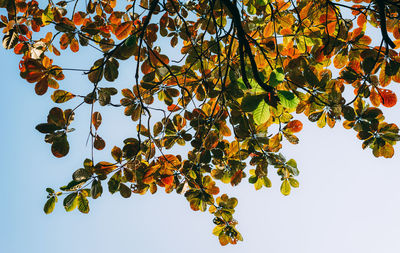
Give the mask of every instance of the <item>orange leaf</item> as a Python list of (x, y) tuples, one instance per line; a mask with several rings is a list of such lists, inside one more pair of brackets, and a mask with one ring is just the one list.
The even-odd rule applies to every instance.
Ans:
[(72, 52), (78, 52), (79, 50), (79, 45), (78, 41), (74, 38), (73, 38), (70, 43), (70, 48)]
[(181, 107), (177, 106), (179, 105), (171, 104), (167, 109), (169, 110), (167, 111), (174, 112), (181, 110)]
[(95, 167), (94, 167), (96, 175), (97, 174), (107, 174), (113, 171), (113, 170), (118, 167), (116, 165), (105, 161), (100, 161), (102, 162), (97, 163)]
[(102, 121), (102, 117), (100, 113), (98, 112), (94, 112), (92, 116), (92, 123), (96, 130), (97, 130), (99, 126), (100, 126)]
[(391, 91), (392, 90), (385, 89), (381, 89), (380, 92), (381, 97), (381, 101), (383, 105), (383, 106), (388, 107), (393, 107), (397, 102), (397, 98), (396, 94)]
[(83, 24), (84, 23), (84, 19), (86, 15), (86, 13), (79, 11), (81, 12), (76, 12), (73, 17), (73, 21), (75, 25), (79, 26)]
[(115, 30), (115, 34), (117, 38), (117, 39), (121, 40), (127, 38), (130, 34), (132, 30), (132, 25), (133, 25), (132, 21), (128, 21), (128, 22), (121, 23)]
[(376, 92), (375, 88), (372, 88), (370, 94), (369, 98), (373, 106), (378, 107), (381, 103), (381, 99), (380, 95)]
[(301, 131), (303, 127), (303, 125), (301, 121), (297, 120), (293, 120), (288, 123), (286, 127), (289, 129), (290, 129), (291, 132), (296, 133)]

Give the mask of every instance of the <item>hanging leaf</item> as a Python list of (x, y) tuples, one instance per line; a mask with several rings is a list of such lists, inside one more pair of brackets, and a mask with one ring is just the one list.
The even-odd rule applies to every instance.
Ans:
[(78, 193), (76, 192), (74, 192), (65, 197), (63, 203), (64, 207), (67, 212), (74, 210), (78, 205), (78, 198), (77, 200)]
[(52, 153), (55, 157), (59, 158), (63, 157), (67, 155), (69, 151), (69, 144), (67, 140), (67, 136), (65, 134), (60, 137), (56, 138), (52, 144), (51, 149)]
[(79, 192), (78, 196), (76, 197), (78, 206), (78, 210), (83, 213), (88, 213), (90, 210), (89, 206), (89, 202), (84, 194), (85, 193)]
[(56, 197), (55, 196), (51, 196), (53, 197), (50, 197), (47, 201), (44, 206), (44, 212), (47, 214), (49, 214), (54, 210), (55, 204), (57, 201)]
[(102, 117), (100, 113), (101, 112), (97, 112), (97, 111), (93, 113), (92, 116), (92, 123), (96, 130), (97, 130), (100, 125), (101, 125), (102, 121)]
[(105, 144), (106, 145), (104, 140), (98, 135), (96, 135), (94, 142), (94, 148), (96, 148), (98, 150), (103, 150), (105, 148)]
[(291, 187), (289, 181), (286, 179), (282, 182), (280, 190), (282, 194), (286, 196), (290, 194), (291, 190)]
[(92, 198), (95, 199), (101, 196), (102, 195), (103, 189), (101, 183), (101, 182), (96, 179), (95, 180), (94, 179), (92, 183), (91, 190)]

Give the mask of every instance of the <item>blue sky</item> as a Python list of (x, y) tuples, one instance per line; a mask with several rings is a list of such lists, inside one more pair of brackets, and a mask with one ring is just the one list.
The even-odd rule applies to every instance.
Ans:
[[(370, 150), (362, 150), (354, 131), (344, 129), (340, 123), (333, 129), (326, 128), (322, 129), (303, 120), (305, 129), (299, 134), (301, 144), (291, 145), (287, 143), (283, 152), (288, 157), (296, 160), (300, 169), (300, 188), (293, 190), (290, 196), (284, 198), (279, 191), (279, 180), (271, 168), (273, 188), (257, 191), (245, 182), (236, 188), (222, 187), (230, 196), (236, 196), (240, 200), (235, 217), (239, 222), (238, 228), (245, 240), (235, 246), (220, 247), (216, 237), (211, 234), (213, 227), (211, 215), (207, 213), (193, 212), (184, 197), (173, 193), (168, 195), (160, 191), (156, 195), (134, 196), (128, 199), (106, 193), (99, 199), (90, 201), (91, 211), (87, 216), (76, 211), (66, 214), (60, 202), (52, 215), (45, 215), (42, 209), (46, 199), (45, 188), (62, 186), (69, 181), (73, 171), (81, 167), (82, 161), (89, 155), (89, 149), (85, 144), (89, 125), (88, 108), (79, 110), (73, 127), (78, 130), (70, 134), (71, 150), (66, 158), (56, 159), (51, 154), (49, 145), (43, 141), (44, 136), (35, 130), (34, 126), (45, 121), (48, 111), (54, 106), (49, 98), (52, 91), (41, 97), (34, 95), (34, 86), (19, 77), (18, 67), (19, 57), (2, 49), (1, 80), (3, 95), (0, 101), (2, 124), (0, 133), (1, 147), (2, 176), (0, 180), (0, 190), (2, 194), (0, 251), (5, 253), (96, 252), (178, 252), (253, 252), (257, 251), (279, 253), (290, 252), (311, 253), (315, 252), (390, 253), (400, 253), (400, 194), (399, 190), (400, 170), (400, 146), (395, 146), (396, 153), (393, 159), (374, 158)], [(118, 109), (112, 110), (106, 109), (103, 114), (104, 124), (98, 129), (107, 142), (106, 152), (99, 153), (106, 161), (109, 157), (108, 152), (128, 135), (134, 135), (134, 126)], [(65, 73), (69, 76), (61, 84), (61, 88), (89, 92), (91, 87), (85, 76), (77, 73)], [(132, 62), (120, 62), (124, 67), (116, 84), (120, 87), (132, 87)], [(62, 61), (64, 67), (87, 67), (94, 58), (69, 56)], [(389, 110), (385, 110), (387, 121), (400, 123), (399, 104)], [(61, 107), (71, 109), (77, 102), (72, 100)], [(392, 88), (400, 95), (398, 84), (392, 84)]]

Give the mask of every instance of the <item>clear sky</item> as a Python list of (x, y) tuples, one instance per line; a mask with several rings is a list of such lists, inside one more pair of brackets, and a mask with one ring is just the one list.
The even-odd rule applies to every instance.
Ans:
[[(34, 126), (45, 121), (49, 109), (54, 106), (50, 99), (51, 91), (42, 97), (34, 95), (33, 85), (20, 78), (18, 70), (19, 57), (1, 48), (1, 85), (3, 92), (0, 102), (2, 124), (0, 134), (1, 146), (1, 164), (0, 191), (3, 199), (0, 210), (0, 252), (8, 253), (133, 252), (162, 252), (171, 253), (190, 252), (194, 253), (213, 252), (267, 252), (332, 253), (341, 252), (364, 253), (400, 253), (400, 189), (400, 154), (399, 145), (395, 146), (395, 155), (393, 159), (374, 158), (370, 150), (363, 150), (354, 130), (344, 130), (340, 123), (333, 129), (326, 128), (322, 129), (303, 120), (304, 128), (300, 135), (300, 145), (285, 144), (284, 155), (297, 161), (301, 173), (299, 177), (300, 188), (293, 190), (290, 196), (285, 197), (279, 193), (279, 177), (272, 176), (272, 188), (255, 191), (253, 186), (244, 182), (236, 188), (223, 187), (230, 195), (239, 198), (239, 203), (235, 217), (239, 222), (238, 228), (245, 240), (235, 246), (220, 246), (216, 237), (211, 234), (213, 227), (211, 214), (192, 211), (184, 197), (174, 193), (167, 195), (160, 190), (156, 195), (134, 196), (129, 199), (107, 193), (97, 200), (90, 200), (91, 212), (87, 215), (74, 211), (66, 214), (60, 202), (51, 215), (44, 215), (43, 208), (46, 198), (45, 188), (61, 186), (68, 182), (73, 171), (81, 167), (83, 159), (88, 156), (89, 148), (85, 146), (89, 123), (87, 109), (80, 110), (73, 126), (78, 130), (70, 134), (71, 150), (66, 158), (56, 159), (51, 154), (49, 144), (43, 142), (44, 136), (35, 130)], [(134, 125), (128, 120), (106, 112), (103, 116), (104, 122), (99, 130), (107, 141), (107, 152), (115, 145), (119, 145), (129, 131), (134, 135)], [(78, 73), (61, 82), (61, 88), (91, 90), (86, 78)], [(387, 121), (400, 124), (399, 104), (389, 110), (385, 110)], [(63, 66), (76, 67), (84, 66), (88, 59), (77, 56), (63, 61)], [(121, 87), (131, 87), (130, 70), (126, 68), (117, 83)], [(75, 104), (72, 100), (61, 107), (70, 109)], [(394, 90), (400, 95), (400, 89), (393, 83)], [(272, 167), (269, 174), (274, 175), (275, 171)], [(105, 161), (110, 156), (104, 152)]]

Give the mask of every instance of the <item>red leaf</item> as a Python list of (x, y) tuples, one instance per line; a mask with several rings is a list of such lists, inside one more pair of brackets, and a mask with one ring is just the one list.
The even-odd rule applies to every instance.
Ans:
[(397, 98), (396, 94), (391, 91), (392, 90), (385, 89), (381, 89), (380, 92), (381, 97), (381, 101), (383, 105), (383, 106), (388, 107), (393, 107), (397, 102)]

